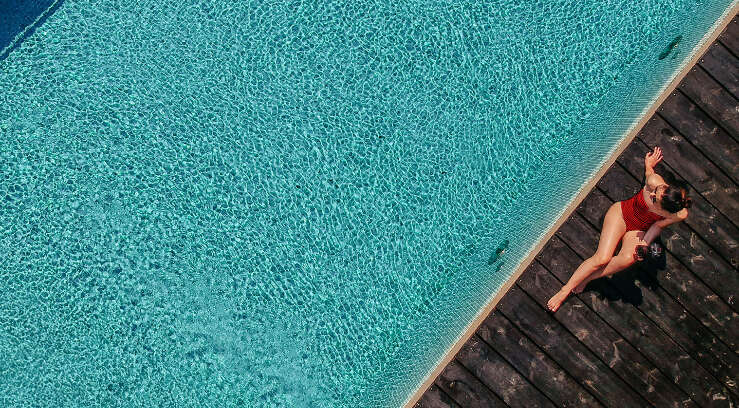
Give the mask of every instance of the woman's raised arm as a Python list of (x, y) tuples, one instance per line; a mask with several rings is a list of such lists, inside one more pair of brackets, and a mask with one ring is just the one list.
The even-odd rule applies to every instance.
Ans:
[(659, 147), (655, 147), (653, 151), (649, 151), (645, 156), (645, 177), (648, 179), (650, 175), (655, 174), (654, 167), (661, 161), (663, 157), (661, 149)]

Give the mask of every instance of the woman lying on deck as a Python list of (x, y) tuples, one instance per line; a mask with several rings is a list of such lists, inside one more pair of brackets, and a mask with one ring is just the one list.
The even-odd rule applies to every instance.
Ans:
[[(682, 221), (687, 218), (691, 200), (687, 195), (685, 188), (667, 185), (662, 177), (655, 173), (654, 168), (662, 159), (662, 153), (660, 147), (655, 147), (654, 151), (648, 152), (645, 158), (645, 186), (634, 196), (628, 200), (614, 203), (606, 213), (597, 250), (594, 255), (584, 261), (576, 270), (568, 282), (548, 302), (548, 309), (554, 312), (558, 309), (571, 292), (580, 293), (591, 280), (611, 275), (628, 267), (640, 259), (639, 246), (648, 246), (658, 237), (662, 229), (671, 224)], [(612, 255), (621, 239), (622, 241), (621, 249), (617, 256)]]

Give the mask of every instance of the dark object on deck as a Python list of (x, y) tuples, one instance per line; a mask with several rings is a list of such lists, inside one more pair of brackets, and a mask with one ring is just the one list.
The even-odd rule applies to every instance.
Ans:
[[(562, 227), (546, 245), (454, 359), (417, 406), (428, 407), (521, 406), (520, 402), (533, 396), (539, 399), (528, 406), (565, 406), (620, 407), (634, 406), (729, 407), (739, 405), (739, 364), (737, 326), (739, 279), (736, 249), (739, 245), (739, 198), (736, 187), (739, 181), (739, 75), (739, 23), (734, 20), (671, 94)], [(655, 254), (612, 277), (591, 281), (582, 294), (571, 296), (555, 314), (546, 312), (546, 301), (566, 282), (580, 263), (596, 251), (605, 210), (615, 202), (629, 198), (643, 186), (645, 152), (658, 145), (666, 155), (657, 170), (670, 183), (688, 183), (694, 201), (687, 220), (664, 229)], [(501, 246), (490, 258), (489, 263), (498, 262), (506, 247)], [(677, 46), (681, 38), (677, 37), (665, 51), (665, 59)], [(471, 351), (482, 350), (479, 363)], [(456, 387), (461, 380), (470, 387)]]
[(663, 60), (675, 50), (681, 41), (682, 40), (682, 36), (677, 36), (665, 49), (659, 56), (659, 60)]
[(649, 262), (661, 258), (664, 254), (662, 246), (656, 241), (649, 245), (642, 245), (638, 246), (636, 250), (638, 257), (637, 257), (640, 261), (644, 261)]

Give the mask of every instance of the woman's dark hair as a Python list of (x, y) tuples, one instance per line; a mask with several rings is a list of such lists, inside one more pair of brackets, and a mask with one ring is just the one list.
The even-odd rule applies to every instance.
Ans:
[(687, 196), (687, 187), (678, 182), (674, 184), (670, 184), (664, 192), (662, 196), (661, 203), (662, 208), (671, 213), (676, 213), (685, 208), (690, 208), (692, 204), (692, 199)]

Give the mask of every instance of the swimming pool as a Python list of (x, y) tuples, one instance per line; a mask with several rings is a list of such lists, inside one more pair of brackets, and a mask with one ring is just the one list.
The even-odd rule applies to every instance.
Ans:
[[(710, 27), (730, 5), (731, 1), (489, 2), (298, 2), (210, 3), (189, 0), (178, 2), (139, 1), (65, 2), (0, 64), (0, 291), (0, 355), (4, 355), (0, 399), (7, 406), (23, 401), (33, 405), (394, 406), (402, 403), (608, 154)], [(659, 57), (679, 35), (681, 43), (664, 58)]]

